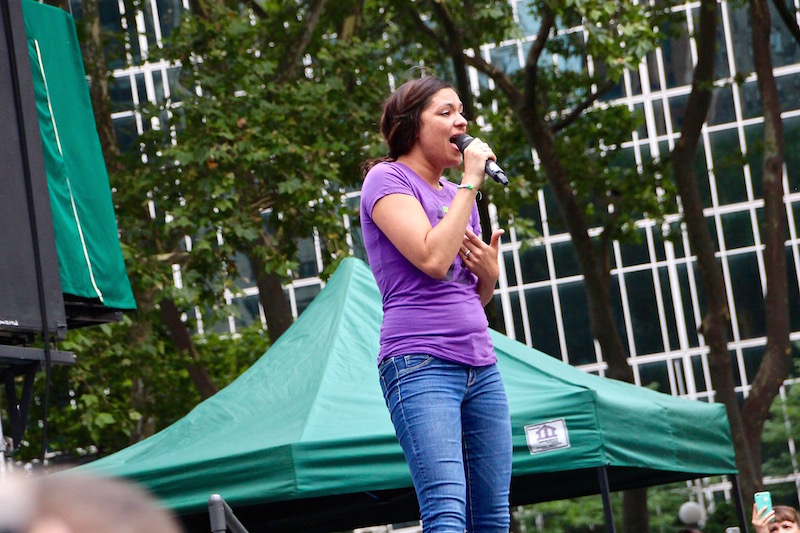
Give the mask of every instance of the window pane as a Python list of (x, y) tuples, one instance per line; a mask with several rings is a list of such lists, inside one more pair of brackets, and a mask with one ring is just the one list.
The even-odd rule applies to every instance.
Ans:
[(725, 214), (721, 216), (726, 248), (732, 249), (755, 245), (754, 235), (749, 211), (741, 211), (736, 213)]
[(533, 347), (552, 356), (560, 357), (560, 350), (558, 340), (558, 334), (552, 293), (549, 287), (543, 287), (526, 291), (527, 310), (531, 326), (531, 335)]
[(520, 252), (520, 261), (522, 272), (522, 277), (523, 283), (528, 283), (542, 281), (549, 279), (549, 274), (546, 255), (546, 250), (545, 246), (540, 245), (523, 248)]
[(577, 259), (573, 245), (569, 242), (563, 242), (552, 244), (552, 250), (554, 258), (554, 264), (557, 277), (560, 278), (577, 275), (581, 274), (580, 268)]
[[(97, 6), (99, 22), (102, 30), (116, 33), (121, 31), (119, 4), (118, 0), (97, 0)], [(105, 39), (109, 41), (114, 39)]]
[(503, 262), (505, 267), (506, 275), (507, 282), (509, 287), (513, 287), (517, 286), (517, 280), (515, 268), (513, 258), (513, 253), (509, 251), (507, 252), (503, 252)]
[[(653, 114), (655, 123), (656, 135), (662, 136), (666, 134), (666, 121), (664, 113), (663, 104), (663, 100), (653, 100), (652, 102)], [(657, 84), (657, 78), (653, 78), (654, 79), (650, 80)]]
[(683, 315), (685, 318), (685, 327), (690, 348), (699, 346), (698, 329), (700, 322), (700, 318), (695, 316), (693, 308), (687, 269), (686, 264), (680, 264), (676, 267), (678, 274), (682, 304)]
[(541, 213), (538, 201), (533, 201), (533, 202), (523, 205), (519, 208), (519, 217), (524, 218), (532, 222), (534, 227), (535, 231), (542, 232), (542, 226)]
[(236, 253), (233, 260), (230, 264), (235, 274), (233, 281), (234, 290), (240, 290), (255, 287), (256, 283), (253, 272), (251, 263), (248, 256), (242, 253)]
[(538, 31), (541, 24), (540, 17), (535, 16), (530, 12), (535, 3), (533, 0), (522, 0), (517, 3), (517, 8), (521, 29), (526, 36), (535, 35)]
[(708, 384), (705, 380), (705, 376), (703, 371), (702, 360), (701, 356), (693, 356), (691, 359), (693, 372), (695, 380), (695, 387), (698, 392), (705, 392), (709, 390)]
[(770, 46), (773, 65), (776, 68), (800, 62), (800, 50), (795, 40), (770, 1), (771, 19)]
[(638, 242), (620, 243), (620, 254), (622, 258), (622, 266), (631, 266), (649, 263), (650, 260), (646, 238), (644, 229), (637, 229), (636, 232)]
[(754, 81), (740, 85), (740, 99), (742, 110), (742, 114), (744, 119), (754, 118), (762, 116), (762, 110), (759, 90), (756, 82)]
[(500, 333), (507, 335), (507, 331), (505, 325), (505, 318), (503, 313), (501, 297), (499, 294), (495, 294), (492, 299), (488, 307), (491, 307), (491, 310), (487, 308), (487, 312), (492, 312), (496, 313), (497, 318), (497, 322), (494, 326), (494, 329)]
[(115, 118), (113, 121), (116, 137), (120, 147), (124, 151), (132, 148), (137, 140), (138, 136), (135, 120), (133, 116)]
[[(780, 103), (782, 112), (800, 109), (800, 74), (795, 72), (784, 76), (776, 77), (776, 81), (778, 89)], [(796, 45), (794, 48), (798, 48)]]
[(659, 281), (660, 281), (668, 338), (670, 345), (670, 349), (674, 350), (679, 347), (679, 342), (676, 317), (671, 288), (669, 275), (666, 267), (661, 267), (658, 269)]
[(111, 107), (112, 112), (131, 110), (133, 107), (131, 81), (129, 75), (125, 75), (114, 79), (109, 88), (111, 102), (112, 108)]
[(238, 329), (244, 328), (254, 323), (261, 323), (261, 318), (260, 318), (258, 297), (257, 294), (234, 299), (232, 303), (236, 311), (234, 317), (237, 330)]
[[(785, 164), (787, 169), (795, 169), (788, 171), (787, 176), (790, 191), (795, 193), (800, 192), (800, 173), (796, 169), (800, 168), (800, 150), (792, 149), (786, 149), (784, 153)], [(784, 134), (784, 147), (795, 147), (800, 145), (800, 117), (783, 118)], [(800, 218), (795, 217), (796, 222), (800, 223)]]
[[(798, 273), (794, 270), (793, 253), (791, 248), (787, 248), (786, 253), (787, 275), (788, 281), (787, 288), (789, 303), (790, 325), (791, 331), (796, 331), (800, 330), (800, 287), (798, 287)], [(800, 211), (800, 203), (795, 203), (795, 207)], [(799, 212), (796, 216), (800, 216)]]
[(299, 239), (297, 253), (297, 259), (299, 267), (292, 277), (298, 279), (317, 276), (319, 272), (313, 238)]
[(735, 64), (737, 72), (748, 73), (754, 70), (752, 55), (752, 49), (749, 37), (751, 33), (751, 24), (749, 10), (745, 4), (736, 4), (741, 7), (734, 8), (734, 5), (728, 4), (730, 26), (731, 36), (748, 36), (745, 38), (732, 38)]
[(596, 362), (584, 290), (582, 281), (559, 285), (558, 291), (561, 304), (563, 321), (568, 353), (568, 359), (571, 364), (578, 365)]
[(509, 294), (510, 305), (512, 314), (516, 340), (525, 344), (525, 338), (520, 305), (519, 295), (517, 291), (514, 291)]
[(183, 12), (182, 2), (179, 0), (156, 0), (157, 5), (162, 35), (165, 38), (169, 36), (172, 30), (180, 24), (180, 19)]
[(636, 346), (636, 354), (656, 353), (664, 350), (661, 333), (655, 295), (655, 290), (652, 275), (650, 271), (641, 272), (629, 273), (625, 275), (626, 284), (629, 288), (628, 295), (631, 322), (633, 326), (634, 341)]
[(297, 306), (298, 316), (306, 309), (313, 299), (320, 291), (321, 289), (319, 285), (313, 285), (311, 286), (295, 288), (295, 295)]
[(743, 358), (748, 382), (752, 383), (755, 377), (764, 355), (765, 347), (761, 346), (759, 347), (747, 348), (742, 350)]
[(673, 131), (681, 131), (683, 118), (685, 113), (686, 107), (688, 100), (688, 95), (671, 96), (668, 101), (669, 103)]
[(712, 100), (707, 121), (710, 125), (716, 125), (735, 121), (735, 111), (733, 99), (733, 95), (731, 87), (718, 88), (713, 91)]
[(518, 50), (515, 43), (514, 45), (504, 46), (492, 49), (490, 52), (491, 63), (500, 68), (507, 73), (513, 73), (520, 69), (520, 63), (518, 55)]
[(736, 128), (712, 133), (710, 139), (714, 161), (717, 196), (721, 204), (735, 203), (747, 201), (747, 194), (743, 170), (741, 162), (738, 133)]
[(638, 365), (641, 385), (646, 387), (651, 388), (663, 393), (670, 394), (669, 378), (667, 364), (664, 360), (659, 362)]
[(672, 37), (662, 44), (662, 52), (664, 63), (665, 76), (668, 88), (673, 88), (691, 84), (693, 68), (689, 38), (689, 32), (685, 17), (676, 23), (677, 27), (677, 33), (670, 33), (672, 28), (666, 28), (665, 34)]
[(733, 294), (740, 334), (743, 340), (765, 335), (764, 301), (761, 289), (759, 272), (755, 254), (742, 254), (728, 258)]
[(549, 186), (542, 189), (545, 201), (546, 209), (548, 216), (548, 221), (550, 228), (550, 232), (554, 235), (567, 232), (566, 228), (560, 216), (558, 204)]

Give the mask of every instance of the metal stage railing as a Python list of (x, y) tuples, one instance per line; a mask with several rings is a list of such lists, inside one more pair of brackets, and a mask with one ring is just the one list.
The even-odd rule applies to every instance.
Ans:
[(211, 533), (224, 533), (228, 531), (235, 533), (249, 533), (237, 518), (230, 507), (219, 494), (211, 494), (208, 505), (211, 528)]

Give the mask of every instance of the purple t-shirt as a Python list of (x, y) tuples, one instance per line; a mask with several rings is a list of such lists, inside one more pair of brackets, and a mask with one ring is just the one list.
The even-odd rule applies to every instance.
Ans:
[[(461, 257), (457, 255), (445, 278), (441, 280), (429, 276), (417, 268), (401, 254), (370, 218), (377, 201), (389, 194), (404, 194), (413, 196), (419, 200), (433, 227), (444, 217), (457, 191), (456, 185), (446, 180), (441, 181), (443, 189), (435, 190), (407, 166), (397, 162), (384, 162), (374, 166), (366, 176), (361, 192), (361, 227), (370, 265), (382, 295), (384, 316), (381, 330), (378, 362), (395, 355), (422, 353), (473, 366), (483, 366), (495, 363), (496, 358), (488, 331), (488, 324), (477, 290), (478, 278), (462, 264)], [(468, 223), (476, 234), (480, 234), (480, 224), (476, 205)]]

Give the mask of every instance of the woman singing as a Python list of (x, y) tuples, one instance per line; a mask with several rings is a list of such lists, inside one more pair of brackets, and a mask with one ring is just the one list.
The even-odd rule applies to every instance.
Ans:
[[(497, 159), (487, 144), (475, 138), (461, 153), (451, 139), (467, 130), (460, 97), (449, 84), (431, 76), (403, 83), (385, 102), (379, 128), (389, 148), (389, 157), (369, 163), (362, 190), (361, 205), (362, 228), (370, 265), (381, 291), (384, 311), (378, 361), (381, 383), (396, 433), (410, 468), (425, 532), (507, 532), (509, 528), (509, 492), (512, 456), (511, 431), (508, 407), (483, 307), (491, 301), (499, 273), (497, 257), (502, 230), (493, 233), (488, 245), (480, 237), (481, 230), (475, 199), (482, 184), (486, 159)], [(443, 170), (460, 166), (463, 158), (465, 171), (458, 185), (442, 178)]]

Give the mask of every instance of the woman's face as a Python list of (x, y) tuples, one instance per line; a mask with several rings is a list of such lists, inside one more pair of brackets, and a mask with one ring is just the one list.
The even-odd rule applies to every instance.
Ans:
[(457, 146), (450, 142), (451, 138), (466, 131), (467, 120), (462, 116), (463, 106), (457, 94), (453, 89), (445, 88), (434, 94), (428, 106), (421, 114), (421, 124), (416, 143), (426, 159), (435, 166), (442, 168), (450, 168), (460, 166), (462, 159), (462, 155)]
[(793, 522), (789, 521), (784, 521), (782, 522), (774, 522), (769, 525), (769, 533), (800, 533), (800, 527)]

